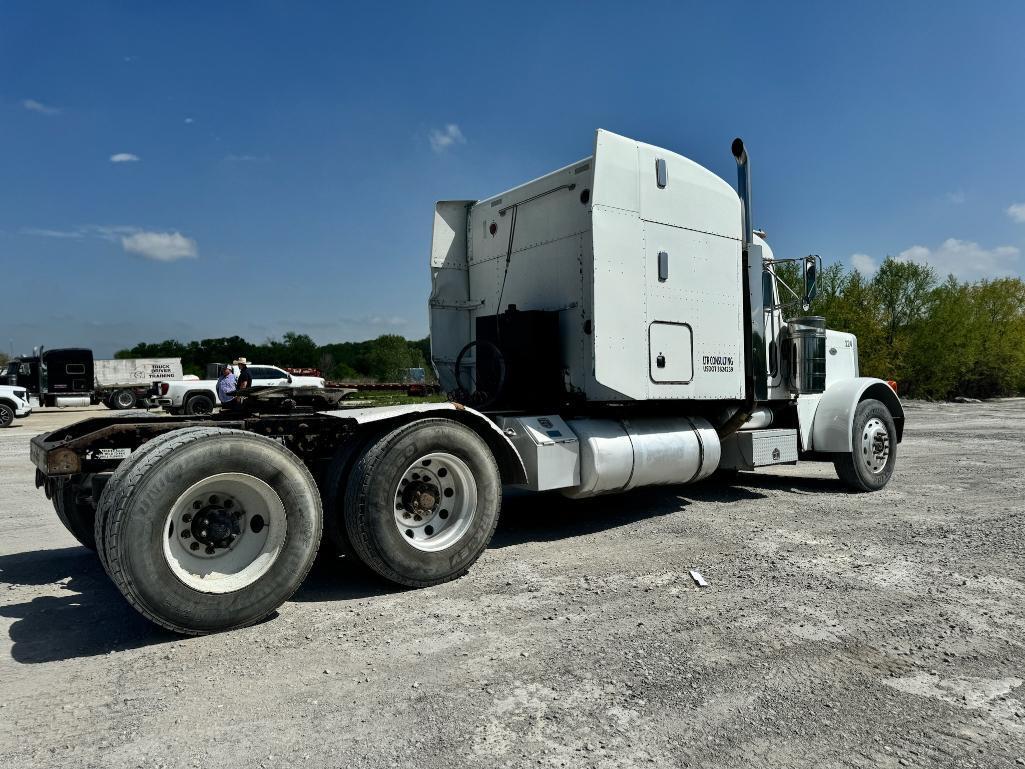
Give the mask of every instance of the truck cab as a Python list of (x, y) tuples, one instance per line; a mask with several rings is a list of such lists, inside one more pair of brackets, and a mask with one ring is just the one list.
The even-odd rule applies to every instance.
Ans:
[[(661, 476), (664, 483), (698, 480), (718, 468), (746, 470), (805, 459), (834, 461), (855, 487), (881, 488), (892, 473), (894, 450), (902, 435), (904, 414), (896, 395), (883, 381), (859, 377), (855, 337), (826, 329), (826, 319), (811, 314), (819, 257), (778, 258), (751, 223), (750, 167), (743, 141), (734, 141), (738, 189), (686, 157), (599, 129), (593, 154), (538, 179), (479, 201), (457, 200), (437, 203), (431, 256), (432, 292), (430, 299), (432, 360), (443, 388), (455, 399), (475, 406), (504, 423), (518, 413), (565, 419), (572, 433), (608, 418), (610, 433), (632, 441), (631, 427), (643, 422), (654, 432), (682, 417), (692, 421), (697, 435), (710, 428), (716, 439), (699, 441), (705, 462), (694, 476), (678, 467)], [(870, 421), (872, 467), (850, 467), (850, 456), (864, 455), (866, 447), (853, 445), (857, 408), (866, 399), (879, 404), (893, 433), (883, 436), (878, 421)], [(578, 448), (583, 475), (608, 467), (608, 461), (582, 445)], [(790, 286), (783, 280), (787, 265), (796, 268), (804, 286)], [(567, 475), (565, 489), (584, 482)], [(637, 460), (628, 451), (618, 463)]]
[(7, 383), (25, 388), (29, 394), (37, 399), (40, 406), (72, 406), (89, 405), (92, 399), (94, 380), (94, 367), (92, 351), (84, 348), (39, 349), (39, 355), (18, 357), (9, 362), (7, 372)]

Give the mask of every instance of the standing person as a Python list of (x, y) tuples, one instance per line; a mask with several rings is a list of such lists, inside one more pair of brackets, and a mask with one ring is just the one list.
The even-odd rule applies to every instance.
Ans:
[(247, 367), (247, 359), (243, 356), (234, 361), (234, 365), (238, 365), (239, 371), (236, 382), (236, 390), (239, 391), (252, 388), (252, 376)]
[(231, 404), (234, 399), (234, 393), (237, 387), (237, 381), (231, 365), (224, 365), (216, 387), (217, 394), (221, 404), (222, 408), (231, 408)]

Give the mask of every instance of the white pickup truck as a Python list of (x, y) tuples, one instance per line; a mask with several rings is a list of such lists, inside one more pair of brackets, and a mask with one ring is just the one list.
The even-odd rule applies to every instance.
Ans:
[(22, 387), (0, 384), (0, 428), (10, 427), (13, 423), (15, 418), (27, 417), (32, 413), (32, 409), (26, 389)]
[[(216, 390), (217, 380), (187, 380), (161, 382), (157, 383), (156, 403), (166, 411), (173, 414), (210, 414), (219, 402)], [(318, 377), (291, 375), (279, 367), (259, 364), (252, 364), (247, 367), (252, 377), (252, 387), (273, 386), (281, 386), (325, 388), (325, 379)], [(237, 377), (239, 371), (238, 366), (233, 366)]]

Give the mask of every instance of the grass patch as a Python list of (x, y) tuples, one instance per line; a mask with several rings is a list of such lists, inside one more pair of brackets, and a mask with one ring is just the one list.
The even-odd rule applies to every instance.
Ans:
[(351, 402), (355, 408), (358, 401), (360, 407), (388, 406), (445, 402), (447, 398), (444, 393), (418, 397), (408, 396), (404, 391), (388, 390), (360, 390), (341, 403), (343, 406)]

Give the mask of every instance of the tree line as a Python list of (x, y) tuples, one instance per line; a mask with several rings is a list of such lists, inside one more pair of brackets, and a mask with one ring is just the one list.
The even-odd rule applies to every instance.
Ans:
[(371, 340), (356, 342), (343, 342), (319, 345), (308, 335), (288, 331), (280, 340), (269, 339), (262, 343), (252, 343), (239, 336), (207, 339), (187, 342), (168, 340), (158, 343), (142, 343), (115, 353), (115, 358), (181, 357), (184, 373), (204, 377), (208, 363), (229, 362), (241, 356), (252, 362), (292, 368), (318, 368), (326, 379), (336, 381), (369, 381), (388, 382), (405, 381), (409, 368), (424, 368), (430, 381), (433, 377), (427, 362), (429, 358), (429, 338), (410, 340), (398, 335), (383, 335)]
[[(887, 257), (872, 277), (834, 262), (818, 278), (818, 294), (808, 314), (792, 303), (784, 308), (787, 315), (814, 314), (826, 316), (829, 328), (857, 335), (861, 374), (897, 381), (902, 396), (930, 399), (947, 399), (960, 395), (980, 398), (1025, 393), (1025, 282), (1018, 278), (1003, 278), (963, 283), (952, 276), (941, 281), (933, 269), (925, 265)], [(208, 362), (228, 362), (241, 355), (255, 362), (320, 369), (326, 378), (337, 381), (402, 381), (408, 368), (424, 368), (430, 381), (434, 378), (429, 363), (429, 338), (411, 341), (397, 335), (384, 335), (372, 340), (318, 345), (307, 335), (291, 332), (255, 345), (238, 336), (187, 342), (169, 340), (155, 344), (142, 343), (116, 353), (116, 357), (181, 357), (186, 372), (204, 376)], [(793, 265), (780, 265), (776, 271), (795, 289), (802, 279)]]
[[(897, 381), (901, 396), (928, 399), (949, 399), (959, 395), (982, 398), (1025, 393), (1025, 283), (1019, 277), (963, 282), (950, 275), (944, 281), (927, 265), (887, 257), (871, 278), (834, 262), (818, 278), (818, 294), (809, 313), (826, 317), (829, 328), (857, 335), (861, 374)], [(801, 280), (794, 269), (784, 278), (793, 286)], [(792, 308), (790, 315), (802, 314)]]

